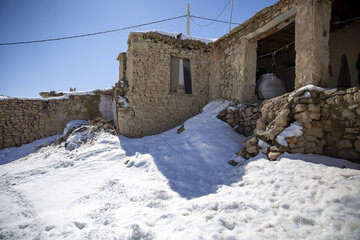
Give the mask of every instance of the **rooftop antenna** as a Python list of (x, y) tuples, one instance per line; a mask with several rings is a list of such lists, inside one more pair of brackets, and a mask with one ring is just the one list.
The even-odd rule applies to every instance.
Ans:
[(187, 15), (187, 34), (189, 37), (190, 33), (190, 5), (188, 2)]
[(229, 29), (229, 33), (231, 30), (231, 26), (232, 22), (231, 24), (232, 20), (232, 16), (233, 8), (234, 0), (232, 0), (231, 11), (230, 18)]

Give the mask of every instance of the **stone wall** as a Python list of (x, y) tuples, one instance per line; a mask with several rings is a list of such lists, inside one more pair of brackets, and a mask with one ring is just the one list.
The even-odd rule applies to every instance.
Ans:
[(261, 103), (249, 104), (242, 104), (237, 101), (232, 101), (227, 109), (220, 112), (217, 117), (222, 120), (230, 124), (231, 127), (237, 132), (246, 136), (252, 135), (256, 127), (256, 122), (261, 116), (261, 112), (260, 112), (262, 104)]
[[(101, 104), (102, 98), (109, 99), (110, 95), (102, 93), (94, 94), (88, 95), (83, 95), (69, 94), (68, 98), (67, 96), (57, 98), (33, 99), (7, 98), (0, 100), (0, 148), (19, 146), (31, 142), (35, 140), (53, 135), (62, 133), (66, 125), (69, 121), (81, 119), (84, 120), (89, 120), (102, 115), (105, 111), (108, 116), (107, 104)], [(105, 107), (101, 105), (106, 105)]]
[[(334, 89), (326, 90), (312, 87), (310, 88), (302, 89), (264, 102), (261, 107), (261, 116), (257, 119), (256, 127), (253, 138), (244, 143), (245, 147), (239, 153), (241, 156), (248, 157), (258, 154), (264, 144), (259, 144), (260, 140), (270, 146), (262, 149), (263, 153), (267, 154), (270, 160), (275, 160), (282, 152), (299, 153), (310, 153), (342, 158), (356, 162), (360, 162), (360, 89), (357, 87), (346, 89)], [(286, 129), (294, 123), (298, 124), (301, 128), (302, 133), (298, 136), (289, 136), (284, 138), (285, 142), (280, 139)], [(235, 107), (231, 106), (227, 109), (231, 110)], [(253, 118), (258, 118), (257, 112)], [(252, 118), (250, 114), (247, 118)]]
[[(118, 109), (118, 125), (120, 133), (129, 137), (137, 137), (159, 133), (176, 126), (198, 113), (207, 102), (209, 89), (209, 69), (210, 65), (209, 56), (209, 46), (200, 41), (190, 40), (183, 40), (154, 32), (149, 32), (145, 33), (131, 33), (128, 42), (129, 47), (126, 56), (126, 79), (129, 85), (125, 96), (128, 101), (127, 107)], [(192, 94), (174, 93), (170, 93), (170, 64), (171, 56), (182, 58), (190, 60), (192, 84)]]

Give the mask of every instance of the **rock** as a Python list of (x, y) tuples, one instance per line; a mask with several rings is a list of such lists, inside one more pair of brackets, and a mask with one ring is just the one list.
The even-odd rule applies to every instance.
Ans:
[(360, 153), (360, 140), (358, 140), (354, 142), (354, 146), (356, 151)]
[(291, 148), (290, 151), (292, 153), (299, 153), (304, 154), (305, 152), (305, 147), (298, 147), (294, 148)]
[(294, 109), (294, 113), (297, 113), (302, 112), (307, 109), (307, 105), (303, 104), (297, 104)]
[(329, 96), (336, 92), (338, 90), (336, 89), (331, 89), (327, 90), (323, 92), (325, 96)]
[(325, 100), (327, 104), (332, 105), (335, 103), (334, 97), (329, 97), (331, 98), (328, 98)]
[(356, 140), (356, 135), (351, 133), (345, 133), (343, 136), (343, 138), (350, 140)]
[(250, 158), (249, 157), (249, 155), (247, 151), (246, 152), (246, 148), (242, 148), (238, 151), (237, 155), (242, 157), (246, 159)]
[(351, 120), (355, 120), (355, 113), (352, 111), (345, 109), (342, 111), (342, 116)]
[(322, 128), (322, 123), (319, 121), (311, 121), (311, 127), (314, 128)]
[(322, 138), (323, 136), (323, 129), (321, 128), (312, 128), (307, 131), (310, 136), (314, 136), (318, 138)]
[(180, 134), (184, 131), (185, 131), (185, 129), (184, 125), (185, 124), (181, 125), (181, 127), (177, 129), (177, 133)]
[(339, 140), (336, 144), (336, 146), (340, 149), (351, 148), (353, 145), (351, 141), (346, 139), (343, 139)]
[(244, 134), (246, 137), (252, 135), (253, 132), (251, 128), (247, 126), (246, 126), (244, 130)]
[(359, 87), (354, 87), (346, 89), (346, 93), (349, 94), (350, 93), (354, 93), (358, 91), (359, 89)]
[(36, 150), (38, 150), (42, 148), (44, 146), (40, 145), (37, 145), (36, 148)]
[(251, 138), (244, 143), (243, 145), (246, 147), (248, 147), (253, 146), (258, 144), (258, 139), (255, 137), (253, 137)]
[(276, 146), (271, 146), (270, 149), (271, 152), (281, 152), (280, 148)]
[(262, 149), (262, 153), (266, 155), (268, 155), (270, 151), (270, 147), (265, 147), (267, 148)]
[(233, 160), (229, 160), (231, 161), (228, 161), (228, 165), (229, 164), (233, 166), (236, 166), (240, 163)]
[(291, 136), (293, 137), (285, 137), (285, 139), (288, 143), (289, 144), (295, 144), (297, 141), (297, 137), (295, 136)]
[(288, 118), (288, 114), (289, 116), (290, 110), (288, 109), (286, 109), (284, 110), (278, 114), (278, 115), (275, 119), (275, 125), (278, 127), (283, 127), (287, 126)]
[(344, 99), (349, 105), (353, 105), (355, 103), (354, 100), (353, 94), (346, 94), (345, 96), (344, 94)]
[(103, 128), (106, 129), (114, 129), (113, 125), (112, 125), (108, 123), (107, 123), (103, 125)]
[(276, 161), (277, 159), (281, 154), (281, 152), (274, 152), (270, 151), (268, 155), (269, 160), (272, 161)]
[(227, 110), (225, 109), (226, 110), (222, 110), (217, 116), (217, 118), (222, 119), (224, 116), (225, 118), (226, 113), (227, 115)]
[(111, 129), (110, 128), (109, 133), (113, 135), (117, 135), (117, 133), (115, 129)]
[(310, 119), (316, 120), (320, 120), (321, 116), (320, 112), (318, 113), (316, 113), (310, 112), (310, 116), (309, 114)]
[(250, 146), (246, 148), (246, 150), (250, 155), (251, 156), (256, 156), (259, 152), (259, 146), (255, 145), (251, 146)]
[(360, 101), (360, 91), (357, 92), (353, 94), (355, 95), (353, 96), (354, 98), (354, 102), (359, 103)]
[(310, 116), (309, 112), (303, 112), (295, 114), (295, 116), (294, 116), (296, 120), (303, 123), (310, 122), (311, 120), (309, 114)]
[(249, 106), (245, 111), (247, 116), (253, 115), (252, 114), (252, 110)]
[(82, 132), (88, 129), (89, 128), (85, 126), (81, 126), (83, 127), (80, 127), (74, 130), (74, 132)]
[(265, 129), (266, 123), (264, 119), (261, 118), (257, 120), (256, 125), (256, 129), (261, 129), (259, 130)]
[(227, 119), (233, 119), (234, 117), (232, 113), (228, 113), (225, 117)]

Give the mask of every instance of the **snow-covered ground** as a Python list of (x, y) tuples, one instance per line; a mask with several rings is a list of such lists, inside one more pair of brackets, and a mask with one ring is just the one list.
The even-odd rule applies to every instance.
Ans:
[[(130, 139), (103, 132), (94, 135), (92, 139), (71, 150), (66, 150), (65, 143), (42, 148), (37, 152), (33, 151), (36, 145), (51, 141), (54, 137), (38, 141), (21, 147), (0, 150), (0, 239), (279, 239), (360, 239), (360, 165), (343, 160), (314, 155), (303, 155), (283, 154), (278, 162), (270, 162), (260, 155), (247, 161), (241, 161), (235, 154), (243, 137), (234, 132), (229, 125), (215, 118), (218, 112), (226, 107), (228, 102), (218, 100), (205, 107), (204, 112), (185, 122), (185, 131), (178, 135), (176, 128), (161, 134), (137, 139)], [(238, 160), (242, 163), (237, 168), (226, 163), (230, 160)]]

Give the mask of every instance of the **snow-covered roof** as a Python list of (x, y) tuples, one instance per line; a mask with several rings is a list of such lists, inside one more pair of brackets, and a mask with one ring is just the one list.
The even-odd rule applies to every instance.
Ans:
[(188, 36), (178, 32), (168, 32), (162, 31), (155, 29), (152, 30), (140, 31), (137, 32), (144, 33), (155, 32), (160, 34), (176, 38), (181, 34), (181, 39), (184, 40), (191, 40), (200, 41), (206, 44), (212, 43), (213, 42), (218, 39), (209, 39), (198, 37), (192, 36)]
[[(65, 95), (60, 96), (44, 98), (38, 97), (39, 98), (25, 97), (26, 98), (20, 97), (14, 97), (0, 96), (0, 101), (3, 100), (10, 100), (14, 99), (25, 100), (40, 100), (44, 101), (53, 100), (58, 100), (67, 99), (72, 95), (82, 96), (87, 95), (96, 95), (96, 90), (92, 91), (68, 91), (54, 92), (57, 93), (62, 93)], [(113, 88), (107, 88), (103, 90), (102, 91), (112, 90), (111, 89)]]

